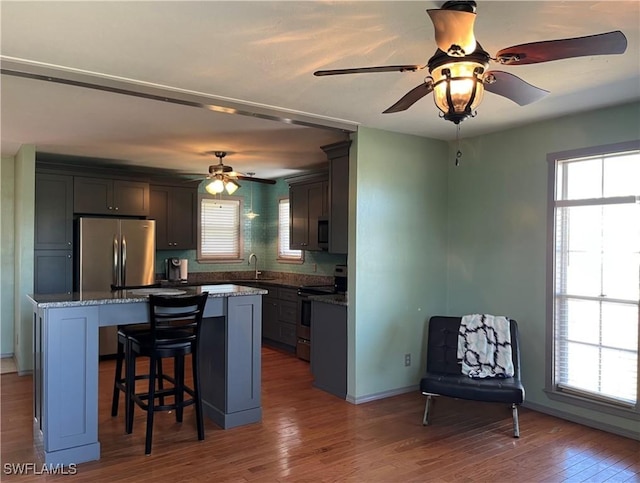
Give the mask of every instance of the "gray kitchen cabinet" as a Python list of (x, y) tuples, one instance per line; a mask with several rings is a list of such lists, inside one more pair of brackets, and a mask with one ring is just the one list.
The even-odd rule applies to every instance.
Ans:
[(34, 292), (42, 294), (63, 293), (68, 293), (72, 292), (73, 274), (73, 176), (44, 173), (36, 173), (35, 181), (34, 238)]
[(35, 207), (34, 246), (36, 250), (42, 249), (49, 250), (68, 250), (72, 249), (73, 233), (73, 176), (37, 173), (35, 181)]
[(352, 141), (346, 141), (320, 147), (327, 155), (330, 164), (329, 175), (329, 193), (328, 197), (329, 209), (329, 230), (328, 251), (331, 253), (342, 254), (348, 254), (348, 231), (349, 209), (349, 149)]
[(102, 215), (133, 216), (147, 217), (149, 213), (149, 184), (145, 182), (104, 178), (95, 178), (75, 176), (74, 181), (74, 213), (79, 214)]
[(71, 293), (73, 280), (73, 267), (72, 250), (68, 249), (66, 250), (34, 250), (34, 293), (41, 294), (50, 294)]
[(347, 384), (347, 307), (343, 305), (338, 305), (313, 300), (312, 304), (311, 323), (311, 370), (314, 380), (313, 385), (342, 399), (346, 399)]
[(290, 211), (290, 249), (313, 250), (320, 250), (318, 243), (318, 219), (327, 216), (328, 212), (328, 181), (326, 179), (316, 181), (296, 183), (290, 183), (289, 195)]
[(257, 285), (261, 288), (267, 289), (269, 293), (263, 297), (262, 326), (263, 330), (262, 334), (264, 339), (280, 347), (291, 351), (295, 350), (297, 340), (296, 333), (296, 326), (298, 314), (298, 298), (296, 289), (266, 285)]
[(179, 249), (184, 250), (197, 248), (197, 188), (186, 187), (150, 185), (150, 197), (149, 218), (156, 220), (156, 249)]

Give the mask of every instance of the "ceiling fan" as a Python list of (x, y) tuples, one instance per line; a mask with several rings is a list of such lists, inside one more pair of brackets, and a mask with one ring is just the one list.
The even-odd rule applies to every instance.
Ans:
[(218, 164), (209, 166), (209, 174), (204, 178), (211, 181), (206, 184), (205, 189), (211, 194), (218, 194), (226, 190), (228, 194), (232, 194), (241, 186), (237, 182), (237, 180), (256, 182), (266, 184), (276, 184), (275, 180), (266, 179), (249, 176), (233, 171), (233, 167), (223, 164), (222, 160), (228, 153), (224, 151), (213, 151), (206, 154), (212, 154), (220, 160)]
[(414, 72), (428, 67), (430, 75), (420, 84), (383, 112), (392, 113), (406, 110), (423, 97), (433, 91), (435, 103), (444, 119), (457, 124), (468, 117), (475, 117), (475, 110), (482, 100), (485, 90), (509, 99), (522, 106), (532, 103), (546, 96), (549, 92), (534, 86), (514, 75), (500, 70), (487, 70), (490, 60), (503, 65), (524, 65), (584, 56), (618, 54), (625, 53), (628, 41), (622, 32), (616, 31), (582, 37), (534, 42), (503, 48), (492, 58), (476, 40), (473, 29), (476, 16), (476, 2), (467, 0), (451, 0), (444, 3), (441, 8), (427, 10), (434, 26), (437, 49), (426, 65), (400, 65), (324, 70), (313, 72), (317, 76), (381, 72)]

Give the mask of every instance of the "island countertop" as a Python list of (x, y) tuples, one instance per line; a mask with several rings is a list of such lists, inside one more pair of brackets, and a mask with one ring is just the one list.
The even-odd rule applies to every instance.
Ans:
[(220, 284), (216, 285), (189, 286), (172, 288), (139, 289), (108, 291), (74, 292), (69, 294), (29, 294), (28, 297), (40, 308), (50, 308), (73, 307), (95, 305), (147, 302), (149, 293), (161, 295), (195, 295), (205, 291), (209, 293), (209, 298), (254, 295), (263, 295), (269, 292), (264, 289), (232, 284)]

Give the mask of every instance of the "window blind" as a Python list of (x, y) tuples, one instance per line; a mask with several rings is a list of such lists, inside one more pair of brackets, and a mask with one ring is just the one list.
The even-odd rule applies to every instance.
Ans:
[(555, 303), (554, 310), (555, 382), (559, 390), (619, 405), (636, 407), (638, 394), (638, 360), (640, 313), (640, 204), (636, 202), (640, 193), (640, 154), (635, 152), (557, 162), (555, 210)]
[(302, 250), (294, 250), (290, 249), (290, 220), (289, 216), (290, 205), (288, 199), (279, 199), (278, 222), (278, 259), (301, 260), (303, 255)]
[(238, 199), (217, 199), (204, 197), (201, 199), (200, 224), (201, 233), (200, 240), (200, 252), (199, 257), (205, 259), (239, 259), (241, 254), (240, 217), (241, 205)]

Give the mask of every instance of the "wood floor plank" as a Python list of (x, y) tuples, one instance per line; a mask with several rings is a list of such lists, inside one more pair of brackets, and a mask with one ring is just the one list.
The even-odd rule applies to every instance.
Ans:
[[(206, 440), (197, 441), (193, 408), (186, 409), (183, 424), (176, 423), (173, 414), (160, 413), (156, 416), (152, 455), (144, 456), (145, 417), (141, 410), (136, 411), (133, 434), (125, 435), (121, 401), (120, 414), (113, 419), (110, 414), (110, 398), (114, 364), (110, 361), (100, 363), (99, 398), (99, 436), (102, 452), (102, 460), (79, 465), (73, 481), (162, 482), (166, 481), (271, 482), (484, 482), (640, 481), (640, 442), (607, 433), (525, 409), (520, 410), (520, 439), (512, 438), (511, 411), (503, 405), (439, 398), (434, 403), (429, 426), (421, 425), (425, 399), (417, 392), (359, 405), (353, 405), (312, 387), (309, 365), (289, 354), (265, 347), (263, 351), (262, 399), (263, 420), (259, 423), (224, 431), (208, 419), (205, 424)], [(32, 432), (32, 377), (7, 374), (1, 376), (1, 458), (3, 463), (42, 463), (42, 448), (34, 444)], [(66, 476), (21, 475), (2, 474), (2, 481), (45, 481), (62, 479)]]

